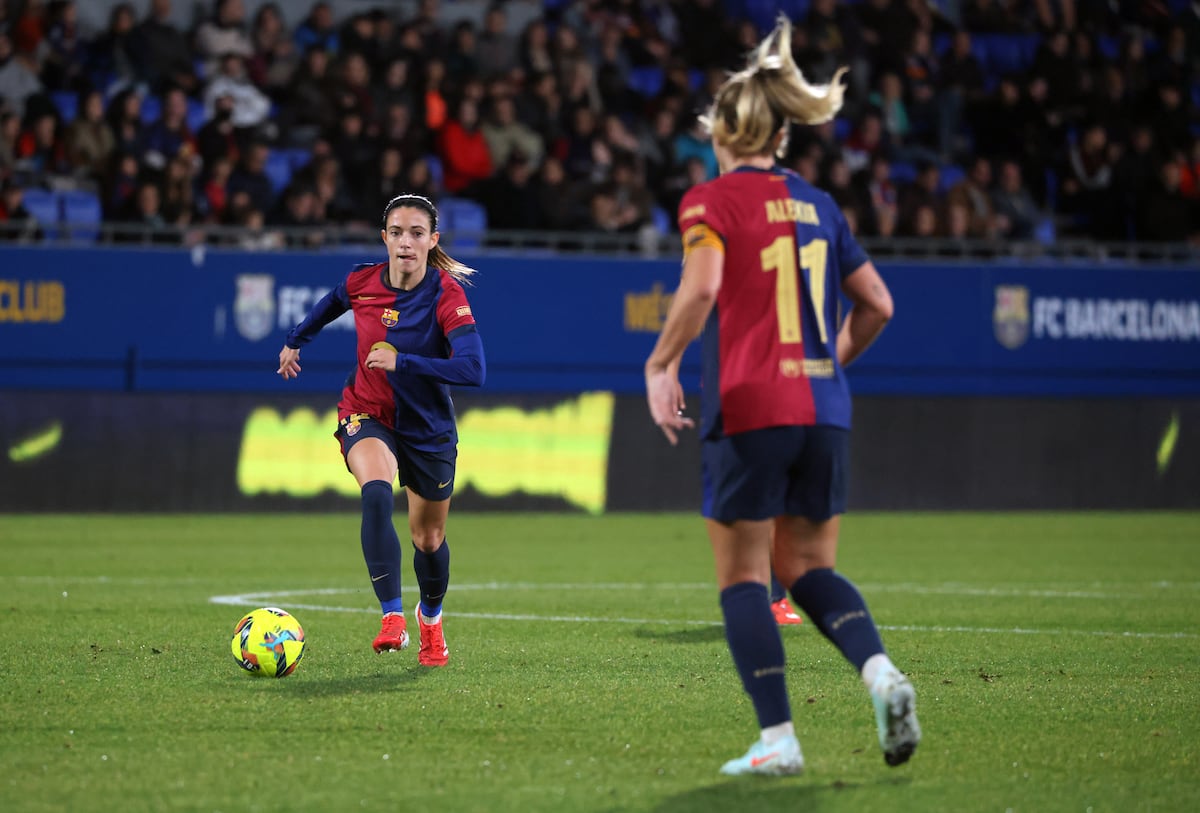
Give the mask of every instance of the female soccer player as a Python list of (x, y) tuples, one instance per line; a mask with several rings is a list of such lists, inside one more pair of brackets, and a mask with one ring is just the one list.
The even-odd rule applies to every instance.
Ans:
[[(773, 157), (783, 152), (788, 123), (815, 124), (832, 119), (842, 104), (841, 70), (828, 86), (810, 86), (792, 60), (790, 23), (783, 18), (749, 58), (747, 67), (724, 82), (705, 118), (721, 170), (720, 177), (691, 189), (680, 202), (679, 219), (685, 255), (681, 281), (666, 323), (645, 368), (650, 415), (672, 444), (693, 421), (686, 416), (677, 366), (685, 347), (703, 330), (701, 427), (704, 513), (714, 556), (727, 640), (735, 664), (758, 717), (762, 735), (743, 756), (723, 764), (725, 774), (796, 774), (803, 770), (802, 752), (793, 727), (784, 674), (785, 650), (770, 608), (767, 585), (772, 567), (804, 613), (860, 673), (874, 703), (880, 743), (889, 766), (908, 761), (920, 739), (913, 687), (886, 655), (879, 633), (858, 590), (835, 571), (840, 513), (845, 513), (849, 454), (850, 397), (843, 368), (865, 350), (891, 317), (893, 301), (877, 270), (851, 234), (836, 202), (795, 174), (777, 167)], [(837, 321), (839, 288), (854, 305), (839, 328)]]
[(286, 380), (298, 376), (300, 348), (346, 310), (353, 311), (357, 336), (357, 363), (339, 400), (337, 436), (347, 467), (361, 487), (361, 544), (368, 572), (383, 613), (381, 630), (372, 645), (376, 652), (403, 650), (410, 643), (401, 598), (401, 548), (393, 523), (393, 483), (398, 475), (408, 494), (408, 521), (414, 548), (413, 565), (420, 592), (417, 616), (420, 637), (419, 664), (440, 667), (449, 661), (442, 627), (441, 606), (448, 585), (450, 552), (444, 533), (454, 481), (458, 433), (448, 385), (482, 386), (485, 378), (484, 352), (472, 313), (461, 284), (474, 271), (451, 258), (440, 248), (437, 212), (430, 200), (413, 194), (394, 197), (384, 209), (382, 237), (388, 252), (387, 262), (359, 265), (313, 307), (307, 317), (289, 333), (280, 352), (278, 373)]

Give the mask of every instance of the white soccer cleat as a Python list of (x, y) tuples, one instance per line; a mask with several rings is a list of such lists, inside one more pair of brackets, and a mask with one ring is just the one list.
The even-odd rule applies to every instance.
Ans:
[(760, 740), (753, 744), (744, 756), (727, 762), (720, 768), (720, 773), (727, 775), (769, 775), (774, 776), (797, 775), (803, 772), (804, 764), (799, 742), (795, 736), (789, 735), (769, 745)]
[(896, 670), (880, 672), (870, 692), (876, 714), (879, 740), (885, 760), (889, 766), (897, 766), (909, 761), (921, 738), (921, 730), (915, 713), (915, 690), (907, 678)]

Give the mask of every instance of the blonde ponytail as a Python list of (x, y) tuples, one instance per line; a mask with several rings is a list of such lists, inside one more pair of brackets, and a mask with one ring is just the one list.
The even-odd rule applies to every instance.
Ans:
[[(828, 85), (813, 85), (806, 80), (793, 59), (791, 46), (792, 24), (786, 17), (781, 15), (772, 31), (750, 54), (745, 68), (729, 77), (718, 91), (709, 110), (701, 119), (717, 142), (739, 157), (769, 153), (774, 136), (789, 120), (809, 126), (830, 121), (843, 106), (845, 88), (840, 81), (848, 69), (840, 67)], [(781, 155), (786, 146), (786, 137), (776, 151)]]

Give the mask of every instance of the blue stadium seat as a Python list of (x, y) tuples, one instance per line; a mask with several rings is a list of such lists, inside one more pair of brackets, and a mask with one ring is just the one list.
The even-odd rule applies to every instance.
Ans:
[(56, 91), (51, 94), (51, 98), (61, 118), (63, 124), (68, 124), (76, 118), (78, 111), (78, 94), (68, 91)]
[(186, 120), (188, 127), (193, 134), (197, 133), (206, 121), (206, 113), (204, 104), (201, 100), (189, 99), (187, 104), (188, 108)]
[(160, 118), (162, 110), (162, 103), (160, 98), (156, 96), (148, 94), (143, 94), (141, 100), (141, 110), (140, 114), (143, 124), (149, 124), (155, 122)]
[(778, 0), (777, 4), (778, 10), (785, 14), (788, 18), (794, 22), (803, 22), (807, 16), (809, 12), (811, 4), (811, 0)]
[(653, 225), (660, 234), (670, 234), (672, 225), (671, 217), (667, 210), (662, 207), (654, 206), (651, 211)]
[(288, 162), (292, 169), (293, 174), (306, 166), (310, 161), (312, 156), (311, 151), (305, 148), (288, 148), (279, 150), (287, 156)]
[(939, 172), (939, 191), (944, 192), (964, 178), (966, 173), (963, 168), (954, 164), (945, 164), (940, 167)]
[(487, 218), (485, 208), (477, 202), (464, 198), (446, 197), (439, 202), (439, 230), (451, 232), (452, 245), (456, 248), (478, 248), (487, 229)]
[(773, 30), (778, 12), (778, 5), (776, 0), (744, 0), (744, 17), (754, 23), (761, 35)]
[(24, 191), (23, 200), (25, 207), (38, 223), (47, 239), (55, 239), (58, 234), (58, 228), (62, 220), (62, 214), (59, 196), (53, 192), (38, 188), (29, 188)]
[(839, 116), (834, 119), (834, 137), (839, 142), (845, 141), (850, 135), (853, 129), (853, 122), (849, 119), (843, 116)]
[(630, 70), (629, 86), (637, 93), (645, 97), (653, 97), (658, 95), (662, 88), (665, 81), (665, 75), (662, 69), (656, 66), (634, 67)]
[(444, 169), (442, 161), (438, 155), (431, 153), (423, 156), (428, 167), (432, 183), (435, 189), (441, 190), (444, 178)]
[(890, 164), (890, 178), (893, 183), (897, 185), (913, 182), (917, 175), (917, 170), (915, 165), (907, 162), (895, 161)]
[(274, 191), (278, 196), (290, 183), (294, 168), (288, 151), (275, 149), (269, 152), (264, 170), (271, 182)]
[(67, 233), (70, 240), (92, 243), (99, 239), (101, 232), (102, 211), (100, 199), (96, 194), (83, 190), (71, 190), (60, 193), (63, 221), (67, 226)]

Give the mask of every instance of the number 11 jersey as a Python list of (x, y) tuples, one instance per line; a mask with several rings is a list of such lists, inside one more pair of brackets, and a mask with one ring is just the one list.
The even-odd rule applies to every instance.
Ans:
[(870, 259), (854, 238), (839, 207), (830, 196), (789, 170), (742, 167), (689, 190), (680, 202), (679, 223), (685, 254), (706, 245), (724, 252), (723, 275), (716, 303), (702, 335), (702, 400), (700, 437), (707, 439), (775, 426), (829, 425), (850, 429), (851, 399), (844, 371), (837, 360), (836, 340), (840, 319), (841, 282)]

